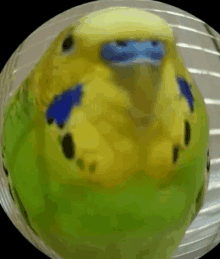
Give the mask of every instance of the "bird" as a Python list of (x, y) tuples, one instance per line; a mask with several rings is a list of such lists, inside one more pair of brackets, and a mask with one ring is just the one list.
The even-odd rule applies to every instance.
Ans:
[(4, 119), (2, 131), (2, 153), (4, 170), (8, 178), (10, 191), (15, 204), (34, 233), (63, 258), (68, 259), (88, 257), (92, 259), (98, 258), (131, 259), (170, 259), (180, 243), (187, 229), (201, 208), (207, 188), (209, 161), (209, 122), (207, 110), (201, 93), (187, 69), (176, 45), (176, 39), (170, 25), (159, 16), (141, 9), (121, 6), (102, 9), (88, 14), (66, 27), (54, 40), (8, 101), (4, 111)]

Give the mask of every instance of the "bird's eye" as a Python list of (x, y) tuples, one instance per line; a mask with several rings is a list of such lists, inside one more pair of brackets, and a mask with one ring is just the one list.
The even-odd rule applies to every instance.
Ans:
[(121, 46), (126, 46), (127, 44), (127, 42), (125, 41), (116, 41), (116, 45)]
[(65, 53), (71, 51), (73, 49), (74, 43), (73, 37), (72, 35), (68, 35), (64, 40), (62, 44), (62, 51)]
[(152, 46), (154, 46), (154, 47), (158, 45), (160, 43), (157, 41), (151, 41)]

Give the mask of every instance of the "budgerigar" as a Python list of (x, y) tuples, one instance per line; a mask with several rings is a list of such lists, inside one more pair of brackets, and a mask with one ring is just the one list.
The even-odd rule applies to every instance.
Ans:
[(4, 168), (9, 178), (10, 187), (13, 198), (31, 228), (44, 242), (65, 259), (83, 258), (98, 259), (170, 259), (180, 243), (186, 230), (198, 212), (202, 205), (207, 186), (209, 165), (207, 156), (209, 137), (208, 115), (202, 96), (186, 68), (178, 51), (172, 30), (164, 20), (153, 14), (140, 9), (124, 7), (104, 9), (88, 14), (62, 31), (53, 42), (33, 69), (10, 99), (5, 110), (2, 134), (2, 147)]

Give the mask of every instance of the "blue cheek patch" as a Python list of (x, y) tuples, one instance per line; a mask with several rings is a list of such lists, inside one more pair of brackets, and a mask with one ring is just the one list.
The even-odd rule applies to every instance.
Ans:
[(80, 105), (82, 96), (82, 85), (78, 85), (75, 87), (71, 88), (64, 92), (59, 96), (56, 96), (52, 102), (49, 106), (46, 112), (46, 117), (48, 124), (54, 123), (52, 122), (55, 121), (57, 125), (62, 129), (65, 123), (68, 119), (71, 111), (75, 105)]
[(182, 95), (184, 95), (184, 96), (186, 99), (190, 107), (192, 113), (194, 110), (194, 98), (192, 94), (190, 86), (187, 82), (187, 81), (180, 77), (177, 77), (177, 79), (178, 85)]
[(103, 46), (101, 56), (103, 60), (109, 63), (114, 64), (124, 65), (128, 64), (146, 62), (144, 63), (156, 64), (161, 61), (165, 54), (165, 50), (164, 46), (161, 42), (157, 41), (151, 41), (147, 40), (149, 41), (123, 41), (120, 43), (115, 42), (106, 44)]

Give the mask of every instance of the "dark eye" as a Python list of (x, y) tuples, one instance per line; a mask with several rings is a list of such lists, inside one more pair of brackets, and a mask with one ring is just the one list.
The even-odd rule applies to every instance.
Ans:
[(116, 44), (119, 46), (126, 46), (127, 44), (127, 42), (125, 41), (116, 41)]
[(74, 41), (72, 35), (68, 35), (63, 42), (62, 47), (62, 51), (65, 52), (69, 52), (71, 49), (72, 51), (72, 49), (74, 45)]

